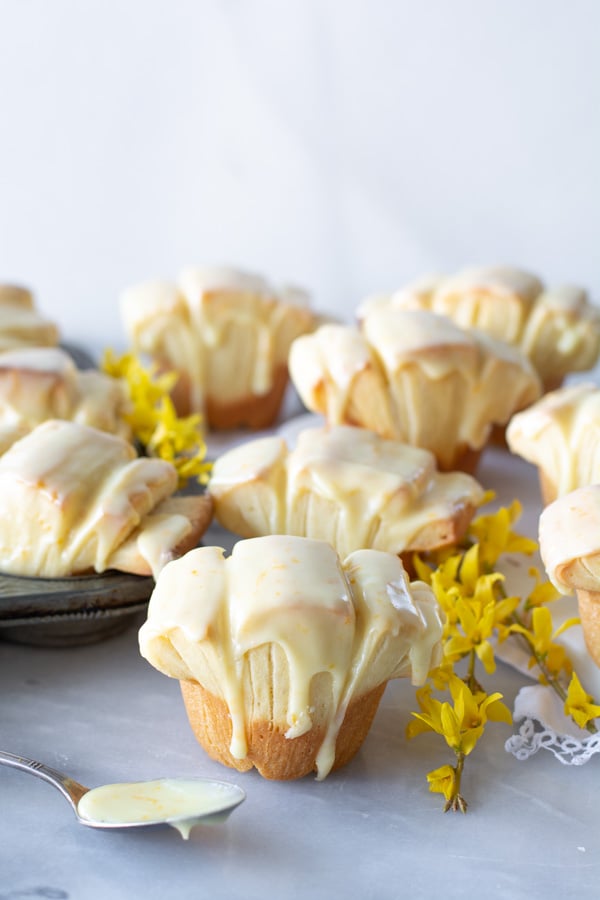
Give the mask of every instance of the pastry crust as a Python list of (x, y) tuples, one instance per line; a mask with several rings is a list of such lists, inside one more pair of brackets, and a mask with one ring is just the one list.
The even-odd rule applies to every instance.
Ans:
[(241, 399), (228, 402), (222, 401), (218, 394), (207, 394), (206, 401), (206, 415), (211, 427), (215, 430), (225, 430), (241, 428), (247, 428), (251, 430), (259, 430), (270, 426), (275, 422), (279, 414), (288, 382), (287, 365), (276, 365), (273, 375), (271, 388), (265, 393), (257, 396), (250, 395)]
[(588, 650), (595, 663), (600, 667), (600, 484), (582, 487), (560, 497), (545, 508), (540, 516), (539, 529), (540, 552), (549, 579), (562, 594), (567, 595), (574, 593), (577, 597), (583, 633)]
[(163, 550), (164, 558), (161, 565), (173, 559), (177, 559), (198, 545), (200, 539), (210, 525), (213, 513), (213, 499), (207, 494), (171, 497), (158, 504), (151, 512), (144, 516), (141, 523), (135, 530), (110, 556), (110, 568), (142, 576), (157, 576), (157, 570), (140, 547), (140, 537), (143, 543), (150, 531), (168, 528), (172, 530), (176, 528), (179, 535), (177, 542), (171, 545), (166, 544)]
[(579, 588), (576, 592), (578, 603), (578, 610), (587, 649), (594, 662), (600, 667), (600, 591), (589, 591)]
[[(211, 758), (243, 773), (255, 767), (263, 778), (274, 780), (295, 780), (317, 771), (317, 756), (327, 728), (326, 720), (315, 721), (310, 731), (292, 740), (285, 737), (286, 724), (279, 726), (266, 719), (250, 721), (247, 735), (248, 753), (243, 759), (235, 758), (229, 750), (232, 734), (231, 720), (226, 703), (208, 692), (197, 681), (180, 681), (182, 694), (189, 722), (196, 739)], [(337, 736), (332, 772), (350, 762), (362, 745), (369, 731), (387, 684), (382, 684), (350, 703)], [(313, 695), (311, 704), (318, 707), (317, 697)]]

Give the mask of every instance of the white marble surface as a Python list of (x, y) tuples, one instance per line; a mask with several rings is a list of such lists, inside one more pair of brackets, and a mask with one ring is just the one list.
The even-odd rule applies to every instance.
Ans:
[[(34, 897), (76, 900), (182, 897), (241, 898), (374, 898), (458, 898), (482, 895), (488, 898), (597, 898), (600, 863), (600, 810), (596, 801), (597, 759), (580, 768), (562, 766), (548, 753), (540, 753), (527, 762), (519, 762), (503, 750), (509, 727), (493, 724), (467, 765), (463, 789), (471, 807), (466, 816), (441, 813), (440, 796), (428, 793), (425, 773), (450, 760), (439, 739), (426, 735), (407, 743), (403, 732), (414, 704), (414, 690), (406, 683), (390, 683), (368, 738), (354, 762), (319, 784), (311, 776), (295, 783), (269, 783), (254, 774), (238, 775), (210, 761), (194, 740), (187, 723), (177, 684), (156, 672), (138, 654), (134, 624), (120, 635), (94, 645), (58, 650), (0, 642), (0, 743), (3, 749), (41, 759), (87, 785), (177, 775), (202, 775), (240, 781), (248, 798), (224, 825), (194, 829), (187, 844), (170, 828), (135, 832), (96, 832), (79, 826), (65, 800), (50, 785), (14, 770), (0, 768), (0, 900)], [(484, 458), (480, 479), (500, 486), (503, 501), (518, 496), (527, 502), (522, 529), (535, 534), (539, 501), (532, 467), (494, 449)], [(492, 682), (511, 704), (525, 677), (501, 664)], [(210, 540), (228, 545), (230, 537), (213, 527)]]

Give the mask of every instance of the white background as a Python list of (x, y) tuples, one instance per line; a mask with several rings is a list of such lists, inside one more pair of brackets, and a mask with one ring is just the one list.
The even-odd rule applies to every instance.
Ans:
[(172, 276), (186, 263), (228, 263), (256, 269), (275, 281), (292, 281), (309, 287), (318, 308), (349, 318), (364, 294), (395, 287), (424, 271), (453, 269), (468, 263), (514, 263), (532, 269), (550, 282), (579, 281), (600, 297), (600, 186), (600, 1), (579, 0), (195, 0), (0, 0), (0, 279), (30, 284), (42, 312), (58, 321), (65, 338), (95, 345), (125, 342), (117, 307), (121, 288), (151, 276)]

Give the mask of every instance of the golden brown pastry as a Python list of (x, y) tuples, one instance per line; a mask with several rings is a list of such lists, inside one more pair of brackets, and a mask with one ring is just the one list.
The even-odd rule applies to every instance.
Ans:
[(560, 388), (546, 395), (530, 407), (514, 416), (507, 429), (506, 436), (510, 450), (538, 467), (542, 496), (545, 504), (577, 488), (600, 481), (600, 388), (589, 383)]
[(342, 557), (364, 547), (400, 554), (430, 551), (461, 540), (478, 505), (483, 501), (484, 491), (472, 477), (462, 472), (438, 473), (433, 455), (425, 450), (385, 439), (368, 430), (347, 426), (305, 429), (298, 436), (296, 448), (290, 451), (282, 437), (272, 436), (245, 443), (225, 453), (215, 461), (208, 489), (214, 501), (216, 518), (224, 527), (245, 538), (271, 534), (292, 534), (328, 541)]
[(179, 413), (202, 412), (211, 429), (226, 429), (238, 427), (263, 428), (272, 424), (278, 415), (288, 381), (287, 356), (292, 340), (313, 328), (313, 316), (303, 292), (290, 289), (277, 292), (259, 277), (228, 269), (185, 269), (176, 284), (161, 282), (145, 283), (129, 290), (123, 295), (121, 307), (125, 328), (135, 350), (149, 354), (161, 368), (175, 370), (180, 377), (174, 393), (174, 401)]
[(0, 571), (8, 574), (54, 578), (94, 571), (101, 572), (111, 568), (131, 573), (156, 576), (165, 563), (194, 546), (209, 523), (213, 504), (208, 496), (173, 497), (179, 479), (175, 467), (163, 460), (137, 457), (134, 447), (122, 438), (70, 421), (48, 420), (12, 445), (0, 458)]
[(600, 667), (600, 483), (579, 488), (560, 497), (544, 509), (540, 517), (539, 528), (540, 552), (549, 578), (556, 588), (564, 595), (576, 594), (583, 633), (588, 650), (595, 663)]
[(361, 331), (345, 326), (323, 326), (313, 333), (297, 339), (291, 347), (289, 363), (292, 379), (307, 409), (324, 414), (329, 424), (351, 424), (367, 428), (384, 437), (430, 450), (435, 456), (440, 469), (474, 471), (480, 453), (488, 440), (493, 424), (505, 425), (513, 413), (537, 399), (541, 389), (539, 380), (530, 363), (515, 349), (484, 334), (460, 329), (448, 319), (423, 310), (382, 310), (373, 310), (363, 321)]
[(127, 389), (123, 383), (96, 370), (79, 371), (68, 354), (56, 347), (19, 348), (0, 354), (0, 434), (5, 438), (0, 440), (5, 449), (11, 441), (10, 434), (15, 441), (41, 422), (55, 418), (68, 419), (129, 438), (132, 432), (123, 415), (129, 410), (130, 404)]
[(41, 317), (34, 307), (33, 296), (27, 289), (12, 285), (0, 285), (0, 351), (29, 346), (55, 346), (58, 342), (59, 337), (57, 325)]
[(350, 760), (358, 750), (367, 733), (388, 679), (408, 675), (418, 685), (437, 661), (442, 628), (437, 603), (430, 587), (420, 582), (410, 583), (397, 556), (373, 550), (359, 550), (342, 561), (329, 544), (300, 537), (275, 535), (237, 542), (229, 558), (219, 547), (203, 547), (164, 567), (151, 598), (147, 620), (140, 631), (140, 652), (155, 668), (180, 681), (190, 722), (198, 740), (211, 757), (242, 772), (255, 766), (265, 778), (294, 779), (316, 770), (320, 779)]
[(541, 281), (533, 274), (513, 267), (483, 267), (465, 269), (452, 276), (430, 276), (408, 285), (393, 294), (368, 298), (357, 311), (360, 319), (376, 308), (425, 309), (450, 317), (462, 328), (475, 328), (518, 347), (530, 360), (540, 376), (545, 392), (557, 388), (569, 372), (584, 371), (595, 366), (600, 350), (600, 310), (590, 303), (585, 290), (577, 286), (566, 285), (553, 289), (545, 289)]

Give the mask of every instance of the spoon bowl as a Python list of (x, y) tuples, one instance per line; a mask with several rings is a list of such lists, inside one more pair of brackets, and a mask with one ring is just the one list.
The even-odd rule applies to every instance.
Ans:
[(198, 824), (213, 824), (221, 822), (245, 799), (245, 792), (238, 785), (206, 778), (166, 778), (143, 782), (130, 782), (105, 785), (91, 789), (80, 784), (64, 773), (31, 759), (0, 751), (0, 764), (24, 771), (43, 779), (57, 788), (70, 804), (80, 824), (95, 828), (134, 828), (167, 824), (175, 828), (187, 839), (192, 827)]

